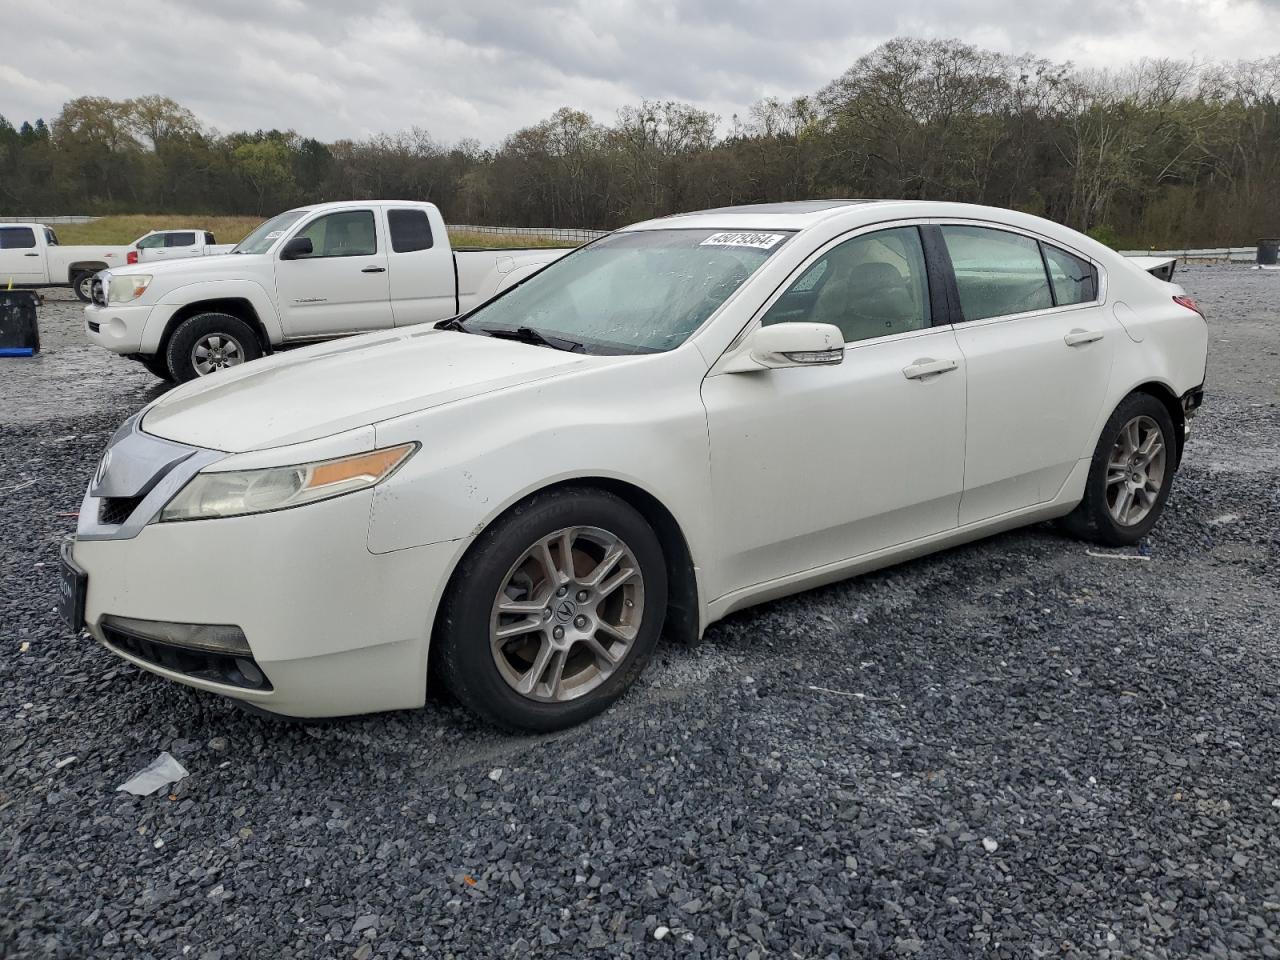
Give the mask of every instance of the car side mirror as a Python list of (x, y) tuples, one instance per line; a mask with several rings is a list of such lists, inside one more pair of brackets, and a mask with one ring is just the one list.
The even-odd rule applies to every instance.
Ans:
[(791, 322), (760, 326), (751, 332), (728, 360), (722, 369), (730, 373), (744, 373), (770, 369), (840, 364), (844, 356), (844, 337), (839, 328), (832, 324)]
[(287, 241), (282, 250), (280, 256), (281, 260), (291, 260), (312, 255), (313, 251), (313, 243), (309, 237), (298, 236)]

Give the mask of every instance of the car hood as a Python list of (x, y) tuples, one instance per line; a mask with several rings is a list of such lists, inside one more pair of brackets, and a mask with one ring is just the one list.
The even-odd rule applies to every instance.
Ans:
[(229, 251), (218, 254), (180, 258), (172, 260), (154, 260), (135, 264), (110, 267), (110, 276), (150, 275), (157, 278), (186, 275), (225, 274), (230, 268), (242, 271), (248, 269), (250, 263), (270, 259), (266, 254), (240, 254), (232, 256)]
[(583, 355), (479, 335), (419, 328), (413, 331), (373, 333), (279, 354), (184, 384), (155, 401), (145, 412), (141, 426), (146, 433), (186, 444), (230, 452), (246, 452), (316, 439), (390, 418), (557, 375), (590, 364), (605, 364), (620, 358)]

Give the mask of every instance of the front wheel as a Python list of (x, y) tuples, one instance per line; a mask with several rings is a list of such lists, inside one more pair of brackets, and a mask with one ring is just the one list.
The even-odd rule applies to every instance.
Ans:
[(1150, 394), (1136, 393), (1125, 398), (1108, 420), (1095, 450), (1082, 502), (1063, 520), (1063, 526), (1074, 535), (1106, 545), (1118, 546), (1135, 544), (1149, 533), (1161, 514), (1169, 494), (1176, 467), (1175, 427), (1165, 406)]
[(92, 283), (95, 272), (84, 271), (76, 273), (72, 280), (71, 285), (78, 300), (88, 303), (92, 301)]
[(455, 573), (441, 608), (435, 653), (445, 683), (464, 705), (503, 727), (536, 731), (556, 730), (576, 724), (608, 708), (641, 673), (659, 638), (665, 614), (667, 591), (666, 571), (661, 545), (644, 518), (624, 500), (602, 491), (584, 488), (562, 488), (537, 495), (514, 508), (482, 533)]
[(165, 360), (172, 379), (179, 383), (205, 376), (257, 359), (262, 353), (255, 333), (247, 323), (232, 315), (220, 313), (201, 313), (186, 319), (170, 337), (165, 352)]

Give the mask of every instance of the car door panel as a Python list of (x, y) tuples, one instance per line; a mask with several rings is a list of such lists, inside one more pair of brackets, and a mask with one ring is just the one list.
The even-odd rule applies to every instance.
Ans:
[[(315, 253), (311, 256), (290, 260), (276, 259), (276, 294), (286, 339), (302, 339), (392, 327), (385, 235), (372, 209), (322, 214), (295, 231), (294, 236), (314, 234)], [(365, 213), (369, 216), (373, 232), (372, 240), (363, 232), (365, 224), (352, 221), (349, 215)], [(333, 220), (348, 216), (335, 225)], [(328, 221), (327, 226), (320, 226), (319, 221)]]
[[(890, 547), (954, 528), (963, 485), (965, 384), (963, 359), (950, 326), (850, 344), (841, 365), (710, 376), (701, 391), (708, 417), (715, 526), (722, 533), (722, 558), (715, 571), (707, 571), (716, 595)], [(954, 359), (954, 369), (911, 380), (904, 371), (921, 360)]]
[[(1079, 459), (1090, 456), (1097, 438), (1092, 434), (1109, 386), (1119, 327), (1108, 309), (1093, 303), (1056, 306), (1038, 239), (986, 226), (943, 224), (940, 229), (956, 259), (955, 272), (962, 309), (998, 314), (1004, 303), (1007, 315), (965, 320), (955, 325), (956, 337), (968, 368), (968, 405), (966, 423), (965, 481), (959, 519), (961, 526), (1054, 500)], [(1029, 305), (1043, 307), (1029, 312), (1011, 312)]]
[(22, 226), (0, 228), (0, 286), (11, 282), (21, 285), (41, 284), (46, 281), (46, 259), (41, 250), (35, 228)]

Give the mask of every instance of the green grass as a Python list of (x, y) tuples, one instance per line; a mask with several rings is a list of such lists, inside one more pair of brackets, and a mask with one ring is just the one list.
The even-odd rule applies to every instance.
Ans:
[[(151, 230), (186, 228), (206, 229), (213, 233), (219, 243), (237, 243), (263, 221), (257, 217), (157, 214), (107, 216), (86, 224), (66, 224), (53, 226), (60, 242), (67, 245), (93, 244), (119, 245), (128, 244)], [(560, 247), (573, 246), (572, 242), (558, 241), (550, 238), (450, 231), (451, 244), (461, 247)]]

